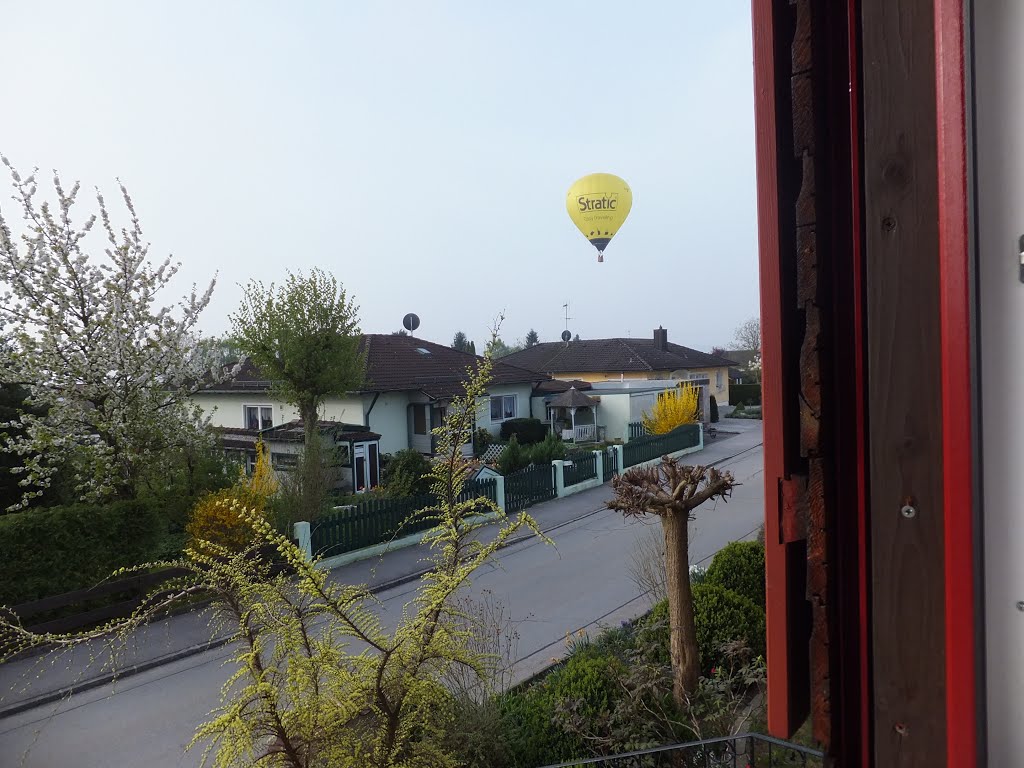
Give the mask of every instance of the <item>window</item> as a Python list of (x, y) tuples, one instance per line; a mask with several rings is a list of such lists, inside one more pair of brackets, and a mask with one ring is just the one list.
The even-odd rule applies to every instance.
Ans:
[(298, 463), (298, 454), (273, 452), (271, 454), (271, 463), (274, 470), (279, 471), (290, 471), (296, 468)]
[(492, 396), (490, 402), (490, 416), (492, 422), (502, 421), (508, 419), (516, 418), (516, 395)]
[(413, 405), (413, 433), (417, 435), (427, 435), (427, 405)]
[(723, 373), (721, 369), (716, 370), (716, 389), (722, 389), (723, 385)]
[(267, 429), (273, 426), (273, 411), (271, 406), (267, 405), (260, 405), (248, 406), (244, 406), (244, 428), (252, 430), (258, 430)]

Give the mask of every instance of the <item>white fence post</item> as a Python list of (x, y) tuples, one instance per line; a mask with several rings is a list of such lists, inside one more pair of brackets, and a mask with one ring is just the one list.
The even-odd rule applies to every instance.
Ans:
[(561, 499), (565, 494), (564, 469), (565, 461), (561, 460), (553, 460), (552, 464), (555, 470), (556, 496)]
[(293, 527), (293, 536), (298, 542), (298, 546), (304, 553), (308, 559), (312, 560), (311, 539), (311, 531), (310, 522), (296, 522)]
[(698, 424), (699, 428), (699, 450), (704, 450), (704, 423)]
[(495, 477), (496, 489), (496, 504), (502, 511), (506, 511), (505, 486), (505, 476), (500, 476)]
[(595, 450), (594, 453), (596, 465), (596, 476), (598, 481), (602, 484), (605, 482), (604, 473), (604, 463), (603, 459), (604, 455), (604, 450)]

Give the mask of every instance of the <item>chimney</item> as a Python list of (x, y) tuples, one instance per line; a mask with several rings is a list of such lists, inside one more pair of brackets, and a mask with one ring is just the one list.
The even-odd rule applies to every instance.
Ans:
[(667, 330), (659, 326), (659, 328), (654, 330), (654, 334), (653, 336), (655, 348), (662, 351), (667, 350)]

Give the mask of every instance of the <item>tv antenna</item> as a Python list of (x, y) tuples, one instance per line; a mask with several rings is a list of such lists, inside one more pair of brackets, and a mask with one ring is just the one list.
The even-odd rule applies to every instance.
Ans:
[(568, 301), (562, 305), (564, 310), (565, 310), (564, 314), (565, 320), (565, 329), (568, 330), (568, 326), (569, 320), (575, 319), (569, 316), (569, 309), (570, 305)]

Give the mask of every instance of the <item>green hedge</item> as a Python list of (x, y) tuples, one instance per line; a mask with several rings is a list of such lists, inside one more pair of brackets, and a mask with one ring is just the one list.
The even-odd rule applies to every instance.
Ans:
[(734, 406), (741, 404), (754, 405), (761, 405), (762, 401), (760, 384), (729, 384), (729, 403)]
[[(760, 607), (745, 597), (715, 584), (705, 582), (692, 586), (697, 641), (701, 659), (701, 673), (709, 677), (713, 668), (722, 665), (726, 659), (721, 650), (722, 646), (736, 640), (745, 640), (755, 656), (765, 654), (765, 613)], [(670, 663), (669, 648), (669, 621), (668, 604), (666, 600), (656, 604), (642, 626), (640, 631), (653, 633), (655, 652), (651, 661), (666, 664)]]
[(501, 424), (500, 433), (502, 440), (510, 440), (512, 436), (516, 436), (520, 444), (524, 446), (540, 442), (544, 440), (549, 428), (538, 419), (532, 418), (516, 418), (505, 421)]
[(571, 701), (576, 712), (590, 721), (606, 717), (623, 691), (617, 682), (623, 670), (622, 662), (592, 647), (587, 647), (571, 655), (562, 666), (558, 667), (542, 680), (528, 687), (507, 693), (501, 699), (503, 729), (509, 752), (515, 756), (514, 764), (524, 768), (560, 762), (566, 760), (591, 756), (587, 746), (560, 728), (555, 719), (556, 709)]
[(693, 587), (694, 610), (697, 640), (701, 656), (702, 674), (709, 675), (712, 669), (726, 663), (726, 657), (721, 650), (722, 646), (736, 640), (744, 640), (756, 656), (763, 656), (765, 652), (765, 612), (748, 598), (719, 586), (705, 582)]
[(118, 568), (141, 563), (154, 558), (159, 551), (166, 534), (167, 522), (154, 505), (136, 501), (119, 501), (101, 505), (80, 505), (34, 509), (0, 516), (0, 605), (13, 605), (94, 585)]
[(706, 575), (706, 583), (714, 584), (735, 592), (747, 598), (763, 609), (765, 608), (765, 554), (764, 545), (756, 541), (731, 542), (715, 555)]

